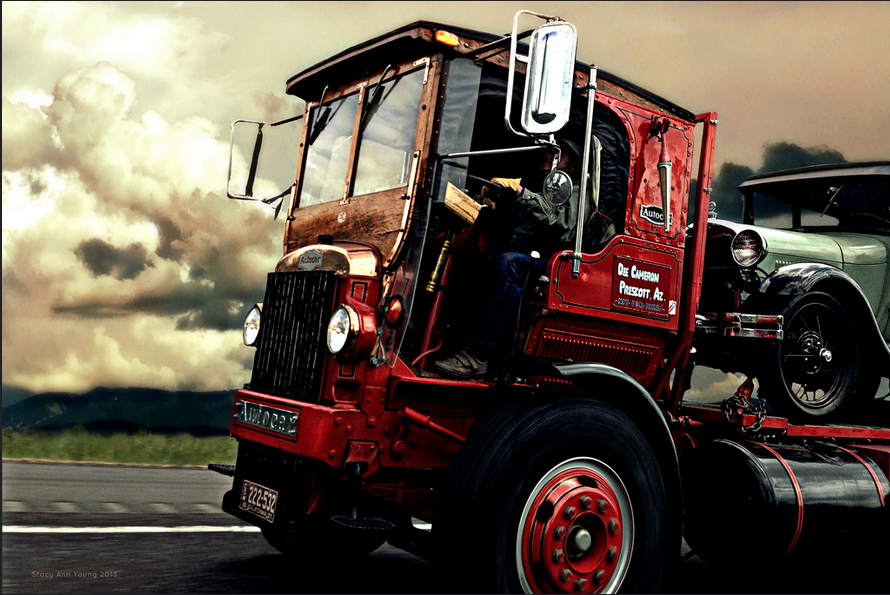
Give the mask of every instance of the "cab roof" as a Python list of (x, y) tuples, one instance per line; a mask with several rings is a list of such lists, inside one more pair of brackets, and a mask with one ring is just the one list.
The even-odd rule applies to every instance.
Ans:
[[(429, 55), (433, 47), (453, 56), (461, 54), (480, 55), (476, 50), (491, 43), (491, 49), (480, 54), (509, 52), (510, 34), (498, 35), (430, 21), (417, 21), (348, 48), (300, 72), (289, 79), (286, 84), (286, 92), (308, 101), (318, 101), (325, 87), (333, 80), (354, 80), (364, 74), (377, 71), (382, 64)], [(695, 118), (694, 113), (606, 71), (597, 68), (597, 88), (616, 95), (619, 89), (624, 98), (660, 109), (682, 119), (693, 122)], [(436, 32), (441, 30), (453, 33), (460, 38), (456, 48), (435, 41)], [(591, 65), (577, 60), (575, 70), (587, 75)]]

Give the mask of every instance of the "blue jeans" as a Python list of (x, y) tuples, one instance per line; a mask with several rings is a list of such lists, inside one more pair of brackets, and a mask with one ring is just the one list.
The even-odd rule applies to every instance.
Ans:
[(506, 252), (495, 257), (494, 285), (491, 289), (481, 313), (481, 318), (469, 335), (469, 344), (472, 351), (484, 359), (490, 357), (504, 337), (514, 318), (526, 280), (530, 274), (540, 276), (545, 270), (546, 260), (533, 258), (526, 254), (514, 252)]

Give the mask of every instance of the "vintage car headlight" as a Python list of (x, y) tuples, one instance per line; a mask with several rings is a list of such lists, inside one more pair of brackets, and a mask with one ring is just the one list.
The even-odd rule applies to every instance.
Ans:
[(248, 313), (245, 319), (243, 327), (243, 341), (246, 346), (251, 346), (255, 345), (260, 329), (262, 304), (256, 304)]
[(766, 254), (766, 242), (760, 234), (752, 230), (746, 230), (739, 233), (732, 239), (731, 250), (733, 258), (738, 265), (745, 267), (750, 267), (755, 265), (762, 261)]
[(355, 345), (358, 339), (359, 325), (359, 318), (358, 314), (354, 308), (348, 305), (341, 305), (334, 312), (328, 324), (327, 333), (327, 347), (334, 356), (350, 352)]

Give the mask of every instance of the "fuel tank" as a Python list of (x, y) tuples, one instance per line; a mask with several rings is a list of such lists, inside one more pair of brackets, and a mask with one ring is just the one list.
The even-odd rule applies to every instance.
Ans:
[(890, 482), (875, 462), (849, 448), (820, 443), (805, 447), (744, 442), (721, 439), (701, 444), (691, 452), (684, 463), (683, 472), (686, 521), (684, 530), (686, 541), (696, 554), (710, 564), (723, 566), (745, 560), (775, 566), (787, 559), (799, 560), (811, 553), (822, 552), (815, 558), (825, 560), (826, 553), (842, 553), (856, 556), (856, 549), (871, 555), (876, 547), (888, 552), (890, 529)]

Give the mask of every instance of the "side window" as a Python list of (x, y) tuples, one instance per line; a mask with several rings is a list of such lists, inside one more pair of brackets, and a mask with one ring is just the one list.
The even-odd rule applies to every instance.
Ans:
[(301, 207), (342, 199), (350, 153), (352, 133), (358, 98), (357, 94), (353, 94), (314, 109), (310, 124), (310, 129), (308, 139), (309, 147), (300, 202)]
[(584, 233), (584, 250), (595, 251), (615, 235), (625, 233), (628, 197), (630, 158), (630, 141), (624, 122), (619, 115), (601, 104), (596, 104), (595, 110), (593, 134), (599, 139), (602, 145), (600, 172), (600, 189), (599, 204), (596, 211), (588, 215)]
[(366, 95), (368, 103), (363, 116), (361, 142), (353, 195), (362, 195), (406, 185), (410, 171), (424, 73), (422, 69), (383, 83), (379, 86), (370, 85)]

